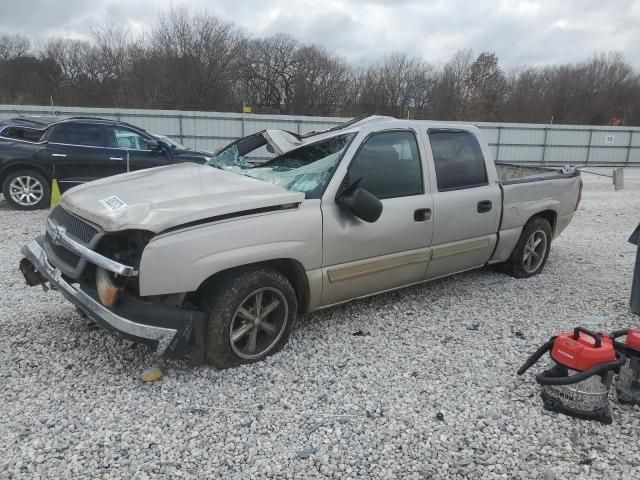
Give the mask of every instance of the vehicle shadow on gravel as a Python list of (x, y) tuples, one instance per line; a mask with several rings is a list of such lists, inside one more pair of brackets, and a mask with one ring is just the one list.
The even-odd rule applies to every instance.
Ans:
[[(370, 297), (353, 301), (327, 309), (300, 316), (289, 343), (282, 351), (264, 360), (273, 366), (287, 363), (287, 358), (307, 349), (319, 339), (339, 338), (344, 349), (357, 340), (351, 338), (381, 334), (381, 319), (392, 314), (400, 320), (407, 319), (407, 327), (418, 327), (422, 319), (430, 316), (429, 306), (437, 304), (454, 304), (462, 299), (477, 295), (479, 290), (491, 292), (510, 282), (520, 282), (499, 271), (498, 267), (486, 267), (482, 269), (467, 272)], [(65, 323), (66, 334), (72, 339), (80, 357), (84, 357), (95, 366), (111, 369), (114, 375), (119, 371), (134, 374), (153, 365), (180, 371), (194, 371), (204, 369), (214, 372), (220, 371), (205, 364), (194, 367), (186, 360), (167, 359), (157, 356), (144, 345), (137, 345), (119, 338), (83, 318), (70, 305), (56, 321)], [(469, 330), (475, 319), (471, 316), (461, 321), (457, 328)], [(239, 368), (259, 368), (260, 363)]]
[[(356, 337), (369, 335), (369, 327), (363, 325), (362, 318), (366, 318), (382, 310), (392, 310), (408, 301), (429, 304), (449, 295), (447, 288), (456, 283), (459, 289), (460, 283), (477, 282), (487, 284), (500, 283), (501, 274), (496, 273), (495, 269), (488, 268), (461, 274), (351, 302), (324, 310), (300, 316), (289, 344), (282, 351), (264, 360), (272, 364), (286, 363), (286, 357), (297, 354), (300, 349), (306, 349), (316, 336), (327, 338), (334, 336), (336, 328)], [(45, 316), (44, 321), (62, 324), (65, 331), (56, 333), (56, 338), (69, 340), (55, 340), (47, 347), (59, 350), (68, 354), (73, 350), (78, 361), (106, 370), (115, 375), (122, 374), (134, 375), (151, 366), (159, 366), (163, 368), (186, 372), (195, 372), (201, 369), (209, 370), (213, 372), (220, 371), (205, 364), (192, 366), (187, 359), (169, 359), (157, 356), (144, 345), (125, 341), (83, 317), (71, 305), (65, 306), (59, 311)], [(254, 365), (259, 368), (260, 363)], [(255, 368), (249, 366), (241, 368)]]

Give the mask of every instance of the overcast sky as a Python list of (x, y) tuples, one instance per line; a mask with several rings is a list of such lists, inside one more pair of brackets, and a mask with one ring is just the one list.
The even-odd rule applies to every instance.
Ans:
[(297, 0), (173, 0), (0, 0), (0, 33), (22, 33), (36, 40), (51, 35), (78, 37), (88, 36), (90, 23), (110, 18), (118, 22), (127, 22), (135, 32), (143, 30), (156, 21), (158, 14), (174, 5), (183, 5), (195, 12), (207, 11), (237, 24), (253, 35), (266, 35), (279, 32), (286, 32), (305, 42), (317, 43), (354, 61), (379, 58), (392, 51), (403, 51), (420, 56), (433, 63), (444, 62), (458, 49), (473, 48), (476, 53), (487, 50), (496, 52), (503, 65), (546, 64), (584, 60), (595, 51), (620, 50), (634, 67), (640, 67), (640, 0), (534, 0), (526, 1), (504, 0)]

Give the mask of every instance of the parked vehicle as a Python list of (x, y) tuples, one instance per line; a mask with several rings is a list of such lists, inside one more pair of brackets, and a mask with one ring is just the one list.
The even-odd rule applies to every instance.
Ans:
[(55, 177), (62, 192), (74, 186), (93, 180), (130, 171), (176, 163), (189, 162), (204, 163), (214, 154), (189, 150), (163, 136), (154, 136), (139, 128), (126, 123), (96, 118), (21, 117), (0, 122), (0, 184), (4, 196), (9, 205), (16, 209), (29, 210), (49, 207), (51, 182)]
[[(299, 314), (491, 264), (502, 264), (509, 274), (522, 279), (542, 272), (553, 240), (568, 226), (580, 200), (582, 181), (576, 169), (548, 169), (496, 164), (478, 128), (433, 122), (396, 120), (386, 117), (371, 117), (350, 122), (330, 131), (302, 136), (276, 130), (260, 132), (232, 143), (205, 165), (186, 164), (167, 166), (97, 181), (71, 190), (47, 219), (46, 234), (24, 245), (21, 268), (29, 285), (50, 283), (89, 317), (126, 338), (147, 344), (163, 355), (179, 356), (187, 352), (220, 368), (259, 360), (284, 346)], [(264, 146), (280, 155), (261, 165), (246, 162), (246, 154)]]

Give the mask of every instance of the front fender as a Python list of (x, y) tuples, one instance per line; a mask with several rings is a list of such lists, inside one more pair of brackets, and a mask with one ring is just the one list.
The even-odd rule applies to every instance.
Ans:
[(298, 261), (306, 271), (320, 268), (322, 260), (322, 223), (319, 200), (305, 200), (297, 210), (261, 214), (188, 228), (155, 237), (144, 249), (140, 265), (140, 294), (143, 296), (195, 291), (207, 279), (217, 273), (234, 267), (276, 259), (292, 259)]

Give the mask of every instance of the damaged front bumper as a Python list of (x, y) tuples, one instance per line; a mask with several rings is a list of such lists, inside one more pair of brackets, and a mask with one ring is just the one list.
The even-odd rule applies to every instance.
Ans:
[(203, 339), (207, 316), (201, 312), (192, 311), (145, 301), (125, 293), (113, 308), (106, 308), (100, 301), (96, 290), (86, 285), (72, 284), (65, 279), (61, 271), (50, 264), (43, 246), (43, 236), (25, 245), (21, 250), (25, 257), (21, 263), (20, 268), (28, 284), (33, 285), (48, 283), (89, 317), (101, 326), (123, 338), (148, 345), (159, 354), (178, 358), (189, 352), (192, 360), (199, 360), (203, 353)]

